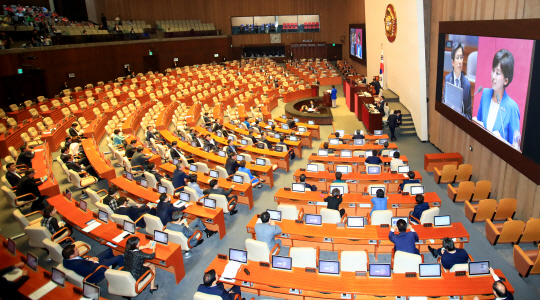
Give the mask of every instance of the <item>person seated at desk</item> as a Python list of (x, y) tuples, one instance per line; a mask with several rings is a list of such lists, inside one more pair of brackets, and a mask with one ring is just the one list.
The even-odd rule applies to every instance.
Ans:
[(226, 161), (225, 168), (228, 174), (229, 175), (233, 175), (240, 166), (237, 160), (237, 154), (232, 152), (228, 154), (228, 157)]
[(336, 179), (331, 183), (344, 183), (347, 181), (343, 180), (342, 179), (342, 174), (341, 172), (337, 172), (335, 173), (335, 177)]
[(405, 184), (420, 183), (420, 180), (413, 179), (415, 178), (415, 172), (413, 171), (409, 171), (407, 174), (407, 175), (409, 179), (403, 181), (399, 186), (399, 193), (401, 193), (402, 192), (405, 185)]
[(393, 158), (390, 163), (390, 166), (391, 170), (395, 170), (393, 169), (398, 166), (406, 164), (400, 158), (400, 153), (399, 151), (395, 151), (393, 154)]
[(3, 276), (17, 269), (21, 269), (25, 266), (25, 262), (20, 262), (16, 264), (5, 268), (0, 271), (0, 288), (2, 291), (2, 297), (5, 299), (16, 300), (20, 300), (27, 299), (17, 290), (30, 278), (28, 275), (29, 272), (26, 269), (22, 271), (22, 276), (15, 281), (9, 281)]
[(27, 144), (25, 142), (20, 148), (21, 151), (17, 159), (16, 164), (17, 165), (25, 165), (29, 168), (32, 168), (32, 159), (34, 158), (35, 154), (34, 150), (29, 148)]
[[(136, 152), (132, 157), (130, 164), (131, 163), (132, 168), (138, 167), (142, 167), (143, 171), (148, 170), (148, 163), (147, 159), (151, 156), (143, 153), (144, 147), (142, 146), (138, 146)], [(142, 168), (137, 168), (138, 171)]]
[[(203, 194), (209, 195), (211, 194), (215, 194), (224, 195), (229, 203), (232, 199), (231, 205), (235, 206), (238, 201), (238, 196), (236, 195), (230, 195), (232, 192), (235, 186), (234, 182), (229, 189), (230, 190), (225, 191), (225, 189), (220, 187), (219, 186), (219, 181), (215, 179), (212, 179), (209, 184), (210, 188), (205, 190), (204, 190)], [(234, 209), (230, 211), (230, 215), (235, 215), (238, 211)]]
[(125, 156), (129, 159), (131, 159), (136, 151), (136, 149), (135, 145), (137, 142), (137, 140), (136, 139), (132, 139), (129, 144), (126, 146), (125, 151)]
[(323, 145), (323, 149), (327, 150), (328, 152), (328, 154), (333, 154), (334, 152), (334, 150), (330, 148), (329, 149), (329, 144), (328, 142), (324, 142)]
[(260, 215), (260, 219), (262, 223), (256, 223), (254, 228), (256, 235), (257, 240), (267, 243), (270, 251), (277, 243), (281, 249), (282, 243), (281, 239), (276, 240), (275, 237), (276, 235), (280, 235), (282, 232), (281, 228), (275, 224), (275, 221), (270, 219), (270, 214), (266, 211)]
[(112, 137), (113, 137), (112, 141), (112, 145), (115, 146), (122, 145), (125, 141), (126, 138), (120, 135), (121, 130), (119, 129), (115, 129), (113, 134)]
[(189, 180), (190, 177), (183, 171), (183, 167), (181, 163), (176, 163), (176, 168), (173, 173), (172, 183), (175, 189), (182, 188), (178, 191), (184, 191), (183, 187), (187, 185), (188, 184), (186, 180)]
[(56, 209), (51, 205), (50, 205), (45, 208), (43, 213), (43, 217), (40, 222), (40, 226), (47, 228), (49, 232), (53, 235), (58, 232), (61, 228), (66, 227), (70, 230), (71, 230), (71, 225), (67, 224), (62, 221), (60, 222), (54, 217), (57, 213)]
[[(261, 183), (265, 181), (260, 179), (258, 176), (252, 174), (251, 170), (247, 168), (246, 167), (246, 162), (247, 161), (243, 160), (239, 162), (240, 167), (238, 168), (238, 172), (243, 172), (247, 174), (252, 181), (252, 184), (257, 184), (257, 183), (261, 182)], [(257, 186), (258, 189), (262, 188), (262, 186), (263, 185), (259, 184)]]
[(387, 197), (385, 197), (384, 190), (379, 188), (376, 192), (376, 197), (371, 198), (371, 201), (373, 205), (370, 215), (375, 211), (382, 210), (387, 210)]
[(69, 148), (67, 147), (62, 147), (60, 150), (61, 154), (60, 155), (60, 160), (65, 161), (65, 157), (69, 154)]
[(187, 204), (179, 207), (175, 207), (170, 201), (171, 201), (170, 197), (165, 193), (161, 193), (159, 198), (159, 202), (156, 208), (156, 216), (160, 218), (162, 224), (166, 224), (170, 222), (171, 222), (172, 218), (175, 213), (176, 212), (180, 212), (182, 211), (191, 205), (190, 203)]
[[(156, 215), (156, 210), (152, 209), (148, 206), (139, 205), (133, 206), (128, 206), (128, 201), (126, 197), (121, 197), (117, 200), (118, 208), (113, 212), (116, 214), (125, 215), (129, 217), (133, 221), (135, 221), (145, 214), (148, 213), (152, 215)], [(136, 224), (137, 227), (145, 228), (146, 226), (144, 219), (145, 218), (141, 218)]]
[[(140, 240), (138, 236), (134, 236), (129, 238), (126, 242), (124, 257), (124, 263), (125, 267), (123, 270), (131, 273), (134, 279), (138, 279), (142, 277), (146, 272), (150, 270), (154, 275), (151, 281), (150, 293), (152, 294), (159, 289), (159, 285), (155, 285), (156, 275), (156, 270), (155, 265), (147, 261), (155, 258), (156, 245), (152, 246), (152, 241), (149, 241), (146, 246), (140, 246)], [(144, 249), (151, 249), (152, 253), (149, 254), (142, 251), (140, 251)]]
[(236, 149), (238, 148), (234, 145), (234, 141), (229, 139), (227, 144), (228, 144), (226, 148), (226, 153), (229, 157), (230, 154), (234, 154), (234, 155), (238, 154)]
[(195, 163), (194, 159), (190, 156), (185, 154), (178, 146), (178, 142), (177, 141), (173, 141), (171, 144), (170, 153), (170, 158), (172, 159), (176, 159), (181, 160), (181, 156), (184, 156), (189, 164), (191, 164)]
[(76, 128), (78, 125), (78, 123), (74, 122), (71, 126), (68, 131), (70, 136), (73, 137), (77, 136), (81, 136), (81, 133), (80, 132), (76, 130)]
[(199, 285), (197, 291), (205, 294), (218, 296), (225, 300), (234, 300), (236, 295), (241, 295), (241, 291), (240, 286), (233, 285), (231, 289), (227, 291), (224, 287), (224, 285), (222, 282), (218, 282), (219, 278), (214, 269), (211, 269), (204, 274), (203, 280), (203, 284)]
[[(74, 157), (70, 154), (68, 154), (68, 155), (64, 157), (64, 161), (65, 165), (68, 169), (68, 170), (72, 170), (81, 175), (80, 173), (85, 172), (90, 175), (99, 179), (100, 178), (99, 176), (91, 165), (84, 166), (84, 167), (74, 162)], [(81, 177), (87, 177), (85, 176), (87, 175), (83, 176)]]
[(245, 117), (245, 121), (243, 122), (248, 130), (249, 129), (251, 128), (251, 125), (249, 121), (249, 117)]
[(341, 218), (345, 213), (345, 209), (339, 209), (339, 205), (342, 203), (343, 199), (339, 189), (335, 188), (331, 191), (331, 196), (327, 196), (324, 200), (324, 202), (327, 202), (327, 208), (339, 211)]
[(106, 269), (102, 268), (96, 271), (99, 266), (104, 266), (114, 268), (124, 266), (124, 256), (120, 255), (114, 256), (112, 249), (108, 248), (95, 257), (89, 257), (83, 258), (79, 256), (79, 251), (74, 244), (70, 244), (62, 250), (63, 262), (62, 261), (63, 267), (76, 273), (80, 276), (85, 277), (92, 274), (86, 281), (90, 283), (97, 284), (105, 278), (104, 274)]
[(204, 139), (202, 138), (200, 133), (199, 132), (195, 132), (195, 138), (193, 138), (193, 140), (196, 144), (196, 147), (201, 148), (203, 147), (205, 143), (204, 144)]
[(442, 240), (442, 248), (436, 249), (431, 248), (433, 247), (428, 246), (429, 251), (430, 251), (434, 258), (441, 256), (441, 264), (445, 269), (449, 270), (456, 264), (464, 264), (468, 263), (469, 259), (468, 254), (465, 249), (456, 248), (452, 239), (447, 237)]
[[(420, 220), (422, 213), (430, 208), (428, 203), (424, 202), (424, 196), (418, 193), (415, 197), (416, 204), (414, 208), (410, 213), (412, 216), (418, 220)], [(419, 224), (413, 219), (411, 219), (411, 222), (415, 224)]]
[(299, 177), (300, 183), (304, 183), (306, 189), (309, 189), (311, 191), (317, 191), (317, 186), (315, 185), (311, 185), (305, 182), (307, 178), (305, 174), (301, 174)]
[(154, 127), (152, 125), (148, 125), (150, 126), (147, 126), (146, 136), (146, 140), (149, 144), (151, 143), (151, 139), (153, 139), (156, 141), (162, 141), (162, 142), (164, 141), (160, 138), (158, 136), (159, 133), (156, 131), (154, 131)]
[(353, 140), (358, 139), (365, 139), (365, 135), (364, 137), (362, 130), (358, 129), (357, 129), (354, 134), (352, 138)]
[(262, 129), (260, 125), (259, 124), (259, 120), (255, 120), (254, 125), (252, 125), (253, 128), (257, 128), (260, 134), (261, 132), (262, 134)]
[(12, 187), (17, 187), (22, 176), (17, 173), (16, 164), (14, 163), (8, 163), (6, 166), (7, 171), (6, 176), (5, 174), (7, 180)]
[(213, 131), (211, 132), (215, 132), (220, 129), (221, 129), (220, 119), (218, 118), (214, 120), (214, 125), (213, 123), (211, 130)]
[(268, 139), (268, 133), (265, 131), (264, 131), (260, 134), (262, 135), (259, 141), (265, 143), (267, 146), (268, 150), (272, 150), (273, 149), (272, 145)]
[[(495, 274), (494, 270), (490, 267), (490, 273), (495, 281), (492, 286), (493, 292), (495, 296), (495, 300), (513, 300), (514, 298), (511, 292), (509, 292), (501, 279)], [(472, 299), (474, 300), (478, 300), (480, 299), (476, 296)]]
[(69, 149), (72, 142), (72, 140), (71, 136), (67, 136), (65, 139), (64, 143), (64, 147), (65, 147)]
[(285, 141), (285, 137), (283, 134), (280, 138), (280, 142), (279, 142), (275, 145), (279, 145), (283, 147), (284, 147), (285, 151), (286, 149), (287, 151), (290, 156), (290, 160), (294, 160), (296, 156), (294, 150), (295, 149), (289, 149), (287, 145), (284, 141)]
[(189, 178), (189, 182), (187, 186), (192, 189), (196, 191), (198, 198), (200, 198), (204, 196), (203, 192), (197, 182), (197, 174), (191, 174)]
[[(395, 251), (401, 251), (413, 254), (420, 254), (418, 249), (416, 248), (415, 243), (419, 241), (418, 234), (414, 230), (410, 224), (407, 228), (406, 220), (401, 219), (397, 221), (396, 226), (392, 227), (389, 233), (389, 238), (391, 242), (395, 245), (394, 247)], [(393, 233), (398, 230), (398, 234)], [(410, 229), (409, 233), (406, 229)]]
[(296, 128), (296, 123), (293, 118), (294, 117), (290, 116), (289, 117), (286, 122), (286, 123), (291, 130), (295, 128)]
[(157, 169), (155, 163), (149, 163), (148, 166), (148, 172), (153, 175), (154, 175), (155, 178), (158, 184), (159, 183), (162, 181), (160, 180), (166, 177), (162, 175), (157, 171)]
[(341, 138), (340, 139), (340, 134), (339, 132), (335, 132), (334, 134), (336, 139), (337, 138), (338, 139), (340, 143), (345, 144), (344, 140)]
[(43, 184), (47, 179), (45, 176), (43, 179), (35, 179), (35, 169), (30, 168), (25, 171), (25, 175), (20, 180), (17, 186), (15, 193), (17, 197), (28, 195), (25, 197), (18, 199), (18, 201), (27, 201), (33, 199), (32, 195), (37, 199), (32, 202), (31, 209), (32, 212), (43, 209), (45, 206), (44, 201), (46, 198), (46, 196), (42, 196), (38, 187)]
[(376, 150), (372, 150), (372, 156), (367, 157), (365, 160), (365, 165), (372, 164), (377, 165), (381, 165), (382, 163), (382, 162), (381, 158), (376, 155), (378, 155), (378, 151)]
[(208, 112), (205, 112), (203, 116), (203, 121), (205, 125), (206, 126), (210, 126), (212, 122), (211, 118), (207, 115), (209, 115)]
[(255, 138), (254, 133), (254, 132), (253, 128), (250, 128), (248, 132), (247, 138), (251, 139), (253, 144), (255, 144), (259, 141)]
[(117, 200), (119, 194), (118, 192), (118, 188), (115, 186), (111, 186), (108, 191), (108, 195), (104, 198), (103, 197), (102, 203), (109, 206), (111, 209), (111, 210), (115, 211), (118, 207)]
[[(182, 216), (182, 214), (174, 213), (176, 214), (172, 214), (171, 221), (168, 223), (166, 223), (166, 229), (174, 231), (181, 232), (188, 239), (192, 237), (197, 228), (198, 228), (206, 233), (206, 237), (209, 238), (218, 232), (216, 231), (209, 230), (199, 218), (195, 218), (189, 225), (187, 219)], [(203, 243), (203, 239), (198, 240), (195, 238), (188, 241), (190, 246), (191, 247), (195, 247)]]
[(77, 136), (76, 137), (72, 137), (72, 141), (70, 145), (69, 146), (69, 153), (75, 157), (81, 157), (81, 158), (85, 155), (81, 155), (81, 153), (84, 153), (84, 149), (81, 147), (81, 138)]

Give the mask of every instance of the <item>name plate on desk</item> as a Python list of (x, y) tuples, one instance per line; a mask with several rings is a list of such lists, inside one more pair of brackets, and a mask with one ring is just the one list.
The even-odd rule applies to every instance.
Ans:
[(355, 208), (356, 206), (357, 205), (353, 203), (349, 203), (348, 207), (351, 208)]
[(335, 173), (335, 171), (329, 171), (330, 175), (331, 174)]
[(388, 228), (391, 226), (388, 224), (381, 224), (380, 227), (383, 228)]
[(260, 262), (259, 265), (261, 267), (270, 267), (270, 264), (265, 262)]
[(398, 208), (401, 206), (398, 204), (392, 204), (392, 208)]
[(333, 242), (333, 238), (330, 238), (326, 237), (322, 240), (325, 242)]
[(295, 294), (299, 295), (301, 294), (301, 290), (292, 288), (291, 287), (289, 293), (291, 294)]
[(359, 164), (357, 163), (352, 163), (353, 166), (357, 166)]
[(455, 274), (456, 277), (461, 276), (466, 276), (467, 272), (468, 271), (456, 271)]
[(369, 240), (369, 244), (377, 244), (377, 240)]
[(303, 220), (295, 220), (295, 223), (303, 224)]
[(415, 278), (417, 277), (417, 273), (415, 272), (406, 272), (405, 275), (406, 278)]
[(390, 184), (390, 180), (384, 180), (384, 184)]
[(242, 286), (248, 287), (252, 287), (253, 285), (253, 283), (245, 281), (243, 281), (242, 284)]
[(316, 273), (316, 269), (314, 268), (305, 268), (305, 272), (308, 273)]
[(440, 206), (440, 203), (438, 202), (433, 202), (433, 206)]
[(323, 179), (319, 179), (319, 182), (325, 182), (327, 180)]
[(345, 228), (345, 223), (336, 223), (338, 229), (339, 228)]
[(366, 174), (366, 172), (365, 171), (361, 171), (360, 174)]
[(341, 299), (352, 299), (352, 294), (341, 294)]
[(423, 227), (432, 227), (432, 223), (425, 223), (424, 222)]
[(466, 237), (460, 237), (459, 240), (461, 242), (467, 242), (468, 240), (468, 238)]
[(300, 168), (300, 172), (301, 170), (302, 172), (306, 170), (304, 168)]
[(363, 208), (371, 208), (371, 204), (364, 203), (360, 203), (359, 202), (358, 207)]
[(315, 205), (315, 202), (313, 201), (308, 201), (308, 205)]
[(227, 260), (227, 255), (219, 254), (218, 253), (218, 258), (221, 259)]
[(369, 193), (365, 192), (364, 193), (363, 191), (362, 196), (369, 196)]
[(407, 196), (409, 195), (409, 192), (403, 192), (402, 195)]
[(281, 233), (280, 236), (281, 237), (286, 238), (290, 238), (290, 234), (285, 233)]
[(356, 277), (365, 277), (367, 276), (367, 272), (365, 271), (356, 271), (355, 274)]
[(284, 188), (285, 191), (291, 191), (291, 189), (289, 188)]

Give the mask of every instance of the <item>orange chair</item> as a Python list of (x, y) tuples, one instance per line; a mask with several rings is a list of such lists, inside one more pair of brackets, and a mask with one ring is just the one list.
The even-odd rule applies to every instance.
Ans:
[(529, 243), (536, 243), (540, 242), (540, 219), (536, 219), (530, 218), (528, 222), (526, 224), (523, 234), (518, 242), (518, 244), (522, 242)]
[(521, 277), (528, 277), (529, 275), (540, 274), (540, 258), (539, 260), (540, 246), (537, 250), (533, 250), (523, 251), (518, 245), (514, 245), (513, 252), (514, 265), (518, 272)]
[(476, 202), (484, 199), (488, 199), (490, 198), (491, 190), (491, 182), (487, 180), (483, 180), (485, 181), (478, 181), (475, 186), (474, 193), (471, 200)]
[(487, 219), (485, 224), (486, 236), (488, 240), (492, 245), (496, 245), (498, 243), (518, 243), (523, 233), (525, 227), (525, 223), (520, 220), (513, 220), (509, 218), (505, 223), (493, 223), (491, 220)]
[(439, 184), (442, 183), (453, 183), (455, 179), (456, 175), (457, 169), (456, 165), (445, 165), (443, 168), (442, 172), (437, 169), (439, 168), (435, 167), (434, 170), (434, 178), (435, 182)]
[(510, 198), (506, 198), (500, 200), (497, 206), (496, 213), (491, 220), (496, 221), (503, 221), (508, 219), (509, 218), (513, 218), (515, 214), (517, 205), (517, 200), (515, 199)]
[(468, 164), (460, 164), (457, 170), (456, 177), (454, 181), (454, 182), (459, 183), (465, 181), (470, 181), (472, 177), (472, 165)]
[(484, 199), (479, 202), (479, 204), (472, 204), (469, 202), (465, 202), (465, 214), (468, 219), (473, 223), (476, 221), (480, 221), (480, 222), (484, 221), (488, 219), (492, 219), (496, 211), (497, 205), (497, 201), (493, 199)]
[(453, 200), (453, 202), (462, 202), (469, 201), (472, 199), (474, 192), (474, 182), (470, 181), (464, 181), (460, 183), (458, 187), (454, 187), (450, 184), (447, 185), (447, 194), (449, 198)]

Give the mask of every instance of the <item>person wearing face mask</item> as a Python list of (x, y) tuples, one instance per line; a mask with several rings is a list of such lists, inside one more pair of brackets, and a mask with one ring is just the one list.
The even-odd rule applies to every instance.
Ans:
[(470, 120), (472, 119), (472, 110), (471, 91), (471, 87), (470, 83), (468, 79), (463, 71), (464, 53), (464, 45), (461, 43), (454, 43), (452, 47), (451, 57), (452, 63), (453, 71), (445, 76), (445, 82), (449, 82), (449, 83), (461, 88), (463, 92), (462, 109), (463, 107), (462, 114)]
[(512, 82), (514, 73), (514, 58), (511, 52), (505, 49), (501, 49), (495, 55), (493, 59), (491, 77), (491, 88), (483, 88), (482, 95), (476, 118), (476, 121), (498, 138), (507, 142), (515, 148), (519, 149), (521, 144), (520, 121), (520, 114), (518, 105), (506, 92), (506, 87)]

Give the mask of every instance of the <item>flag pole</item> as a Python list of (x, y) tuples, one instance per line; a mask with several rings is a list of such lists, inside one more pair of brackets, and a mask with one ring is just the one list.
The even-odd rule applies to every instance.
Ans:
[(383, 47), (383, 43), (381, 43), (381, 54), (380, 71), (380, 81), (381, 87), (385, 88), (384, 87), (384, 64)]

